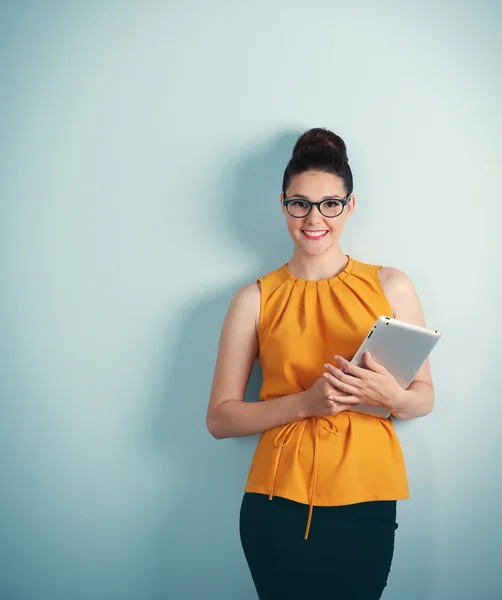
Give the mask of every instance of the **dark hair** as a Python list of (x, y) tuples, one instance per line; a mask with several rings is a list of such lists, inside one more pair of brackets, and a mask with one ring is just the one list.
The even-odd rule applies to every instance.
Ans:
[(285, 194), (293, 176), (308, 171), (319, 171), (333, 174), (342, 179), (347, 195), (351, 194), (353, 190), (353, 182), (352, 173), (348, 161), (346, 146), (342, 138), (325, 128), (313, 128), (302, 134), (298, 139), (294, 147), (292, 156), (284, 172), (282, 191)]

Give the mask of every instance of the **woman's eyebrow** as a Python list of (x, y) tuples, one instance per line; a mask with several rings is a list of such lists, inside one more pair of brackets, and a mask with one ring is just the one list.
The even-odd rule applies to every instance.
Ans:
[[(332, 194), (334, 195), (327, 195), (322, 197), (322, 200), (335, 199), (342, 199), (342, 197), (336, 194)], [(301, 194), (294, 194), (289, 198), (298, 198), (311, 201), (309, 197)]]

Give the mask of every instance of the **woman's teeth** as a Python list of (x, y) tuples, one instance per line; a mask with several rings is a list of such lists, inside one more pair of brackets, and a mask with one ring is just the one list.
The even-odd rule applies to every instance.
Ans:
[(308, 239), (315, 240), (321, 239), (327, 235), (328, 231), (324, 230), (325, 231), (314, 231), (302, 230), (303, 233)]

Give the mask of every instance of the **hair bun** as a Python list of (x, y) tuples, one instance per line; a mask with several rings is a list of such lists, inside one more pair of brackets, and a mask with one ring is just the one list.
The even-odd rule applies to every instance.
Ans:
[(298, 139), (293, 149), (293, 156), (297, 156), (304, 153), (308, 149), (325, 150), (328, 148), (332, 148), (342, 155), (343, 159), (348, 163), (348, 159), (346, 146), (342, 138), (326, 128), (313, 128), (302, 134)]

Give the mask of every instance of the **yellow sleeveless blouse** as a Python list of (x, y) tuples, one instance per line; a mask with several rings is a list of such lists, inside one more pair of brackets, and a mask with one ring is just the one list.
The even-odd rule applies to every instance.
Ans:
[[(268, 494), (271, 501), (274, 494), (310, 506), (305, 536), (307, 540), (314, 506), (336, 506), (368, 501), (409, 499), (408, 481), (402, 450), (391, 419), (384, 419), (349, 411), (328, 417), (309, 417), (265, 431), (261, 435), (251, 465), (244, 491)], [(365, 264), (348, 257), (346, 268), (334, 278), (319, 281), (305, 280), (294, 277), (285, 265), (258, 280), (261, 286), (261, 306), (258, 332), (259, 344), (259, 360), (263, 377), (259, 400), (265, 401), (306, 390), (323, 374), (325, 362), (333, 364), (336, 353), (350, 361), (378, 316), (392, 316), (392, 310), (382, 288), (378, 274), (380, 266)]]

